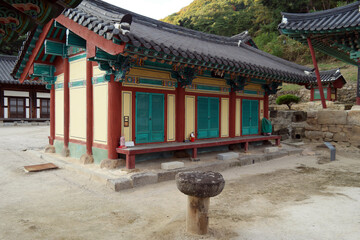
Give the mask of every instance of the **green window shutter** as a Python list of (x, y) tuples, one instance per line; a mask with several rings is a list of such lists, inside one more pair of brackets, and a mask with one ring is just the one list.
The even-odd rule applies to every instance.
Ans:
[(198, 131), (197, 138), (207, 138), (209, 125), (208, 121), (209, 113), (208, 98), (206, 97), (199, 97), (197, 98), (198, 110), (197, 120), (198, 122)]
[(209, 128), (208, 137), (211, 138), (219, 137), (219, 99), (217, 98), (209, 98)]
[(151, 114), (150, 118), (151, 124), (151, 142), (163, 142), (164, 140), (164, 95), (162, 94), (152, 94), (151, 97)]
[(257, 134), (258, 132), (258, 123), (259, 119), (258, 112), (258, 101), (256, 100), (252, 100), (251, 103), (251, 123), (250, 134)]
[(259, 116), (258, 112), (259, 108), (259, 104), (258, 100), (251, 100), (243, 99), (242, 106), (242, 135), (245, 135), (258, 134), (258, 126)]
[(320, 94), (319, 89), (314, 89), (314, 100), (319, 100), (320, 98)]
[(149, 120), (150, 111), (149, 106), (150, 97), (148, 93), (136, 93), (136, 143), (146, 143), (150, 141)]

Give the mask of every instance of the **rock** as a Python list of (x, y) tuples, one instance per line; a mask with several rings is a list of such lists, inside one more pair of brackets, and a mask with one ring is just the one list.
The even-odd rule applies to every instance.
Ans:
[(92, 164), (94, 163), (94, 159), (92, 155), (84, 154), (80, 157), (80, 162), (83, 164)]
[(234, 152), (229, 152), (225, 153), (222, 153), (217, 155), (217, 159), (222, 160), (224, 160), (235, 159), (239, 157), (239, 154)]
[(356, 146), (358, 146), (360, 141), (360, 126), (354, 126), (353, 125), (351, 134), (347, 134), (348, 138), (349, 136), (349, 141)]
[(345, 133), (341, 132), (339, 133), (335, 133), (333, 137), (333, 141), (340, 142), (347, 142), (348, 140), (348, 138)]
[(325, 110), (321, 111), (318, 111), (318, 120), (317, 118), (318, 124), (347, 124), (347, 112), (343, 111), (331, 110)]
[[(352, 111), (348, 111), (348, 124), (359, 126), (360, 126), (360, 110), (350, 110)], [(359, 107), (360, 109), (360, 106)]]
[(269, 153), (278, 152), (279, 150), (279, 148), (277, 147), (269, 147), (264, 149), (264, 153)]
[(179, 190), (186, 195), (201, 198), (207, 198), (216, 196), (221, 193), (225, 185), (225, 181), (223, 177), (220, 173), (211, 171), (207, 172), (199, 172), (193, 171), (195, 172), (181, 172), (176, 175), (176, 183)]
[(65, 157), (69, 157), (70, 156), (70, 152), (68, 148), (66, 147), (64, 147), (61, 152), (61, 156)]
[(173, 169), (182, 168), (184, 167), (184, 163), (182, 162), (177, 161), (173, 161), (171, 162), (161, 163), (161, 169), (168, 170)]
[(113, 190), (117, 192), (122, 190), (129, 189), (133, 187), (132, 182), (130, 179), (126, 178), (120, 178), (116, 179), (108, 179), (106, 185), (112, 189)]
[(105, 159), (103, 160), (102, 160), (100, 164), (100, 168), (112, 169), (116, 169), (120, 167), (122, 167), (126, 165), (126, 161), (123, 159)]
[(148, 172), (143, 172), (145, 173), (140, 173), (132, 175), (131, 178), (133, 182), (133, 187), (144, 186), (144, 185), (153, 184), (158, 182), (158, 176), (156, 173)]
[(44, 151), (46, 153), (55, 153), (56, 151), (54, 146), (52, 145), (47, 145)]
[(322, 139), (323, 137), (323, 132), (319, 131), (305, 131), (305, 134), (306, 138), (311, 139)]

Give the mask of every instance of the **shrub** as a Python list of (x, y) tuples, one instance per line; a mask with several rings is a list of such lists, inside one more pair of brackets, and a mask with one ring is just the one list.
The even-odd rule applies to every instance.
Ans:
[(294, 95), (290, 94), (286, 94), (286, 95), (279, 96), (276, 100), (276, 104), (281, 105), (286, 104), (291, 111), (291, 107), (293, 103), (299, 103), (300, 99), (300, 98)]

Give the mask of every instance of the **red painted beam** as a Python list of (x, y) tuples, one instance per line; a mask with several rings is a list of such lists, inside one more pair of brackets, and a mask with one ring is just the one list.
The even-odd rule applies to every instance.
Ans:
[(236, 92), (232, 89), (230, 93), (229, 106), (229, 137), (234, 138), (236, 134), (235, 135), (236, 121)]
[(118, 155), (116, 149), (119, 145), (121, 134), (121, 83), (115, 82), (114, 79), (114, 75), (111, 75), (111, 79), (108, 83), (108, 130), (107, 128), (108, 134), (107, 140), (108, 148), (108, 159), (117, 159)]
[[(86, 151), (88, 155), (92, 155), (93, 135), (93, 87), (92, 83), (93, 71), (93, 65), (91, 61), (86, 61), (86, 114), (87, 118), (86, 133)], [(88, 42), (86, 47), (87, 51), (87, 58), (89, 58), (89, 52), (91, 52), (91, 50), (95, 49), (95, 46), (89, 43)]]
[(52, 145), (54, 144), (55, 134), (55, 86), (54, 83), (51, 87), (50, 94), (50, 135), (49, 144)]
[(176, 141), (179, 142), (184, 142), (185, 138), (185, 88), (181, 88), (180, 83), (176, 89), (176, 131)]
[(69, 60), (68, 58), (64, 58), (63, 60), (64, 70), (64, 147), (68, 148), (69, 138), (69, 129), (70, 111), (70, 107), (69, 88), (70, 73), (69, 64)]
[(264, 118), (269, 119), (269, 96), (266, 92), (265, 94), (264, 99)]
[(35, 47), (32, 52), (21, 75), (19, 80), (21, 84), (22, 83), (23, 83), (26, 78), (31, 67), (44, 42), (49, 31), (54, 21), (54, 19), (53, 19), (50, 21), (43, 27), (42, 32), (39, 36), (39, 38), (37, 42), (36, 43)]
[(114, 43), (110, 40), (108, 40), (85, 27), (71, 20), (63, 15), (61, 15), (56, 18), (58, 22), (70, 30), (74, 33), (86, 40), (88, 42), (95, 45), (103, 50), (108, 53), (114, 55), (116, 55), (124, 52), (125, 46), (126, 44), (124, 43), (120, 45)]
[(310, 38), (307, 38), (307, 40), (310, 50), (314, 66), (317, 79), (317, 81), (319, 89), (322, 105), (324, 109), (327, 108), (325, 99), (322, 85), (321, 80), (317, 63), (316, 59), (315, 52), (312, 45), (311, 40)]

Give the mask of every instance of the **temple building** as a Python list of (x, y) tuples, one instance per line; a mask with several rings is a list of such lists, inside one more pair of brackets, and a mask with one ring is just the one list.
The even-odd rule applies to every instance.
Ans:
[[(23, 45), (12, 75), (21, 82), (28, 81), (44, 81), (51, 92), (51, 113), (50, 148), (63, 155), (83, 159), (84, 162), (99, 164), (110, 160), (115, 162), (122, 157), (126, 157), (126, 168), (135, 168), (135, 155), (157, 152), (191, 149), (193, 158), (197, 158), (197, 149), (214, 146), (244, 143), (245, 151), (251, 141), (275, 140), (278, 144), (281, 136), (265, 136), (261, 134), (261, 120), (268, 117), (268, 96), (277, 92), (282, 83), (306, 85), (316, 80), (315, 74), (307, 74), (311, 69), (279, 58), (259, 50), (249, 40), (247, 34), (240, 34), (233, 37), (218, 36), (187, 29), (145, 17), (99, 0), (88, 1), (84, 0), (77, 8), (67, 10), (44, 26), (39, 26), (30, 33)], [(341, 78), (341, 74), (335, 70), (333, 73), (319, 73), (325, 78)], [(118, 148), (121, 136), (129, 146), (134, 143), (134, 147)]]
[(17, 59), (17, 56), (4, 55), (0, 55), (0, 122), (33, 122), (50, 121), (50, 91), (46, 89), (44, 84), (41, 80), (37, 81), (33, 81), (25, 80), (22, 85), (10, 75)]

